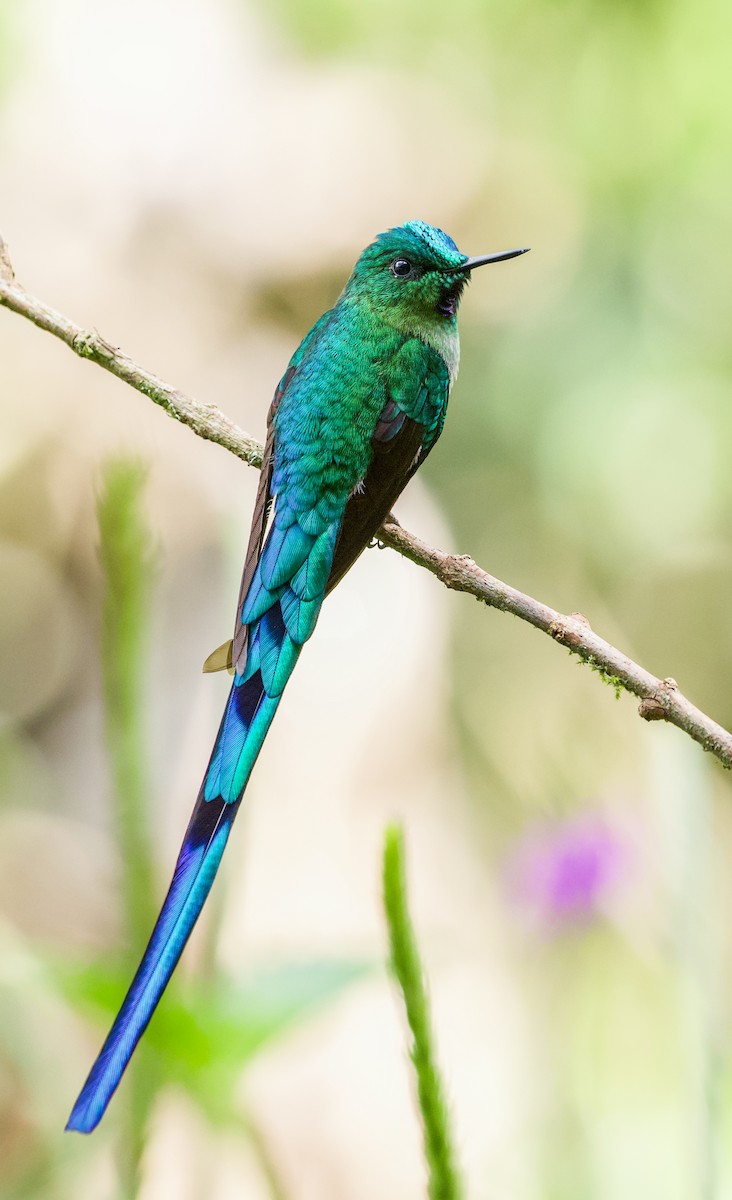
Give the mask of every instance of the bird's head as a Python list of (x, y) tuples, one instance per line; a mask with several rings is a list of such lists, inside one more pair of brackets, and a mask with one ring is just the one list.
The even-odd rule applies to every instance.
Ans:
[(521, 249), (471, 259), (459, 250), (453, 240), (441, 230), (422, 221), (415, 220), (382, 233), (360, 255), (346, 289), (346, 295), (368, 302), (390, 323), (416, 332), (422, 324), (439, 322), (454, 323), (461, 296), (473, 269), (484, 264), (514, 257), (527, 252)]

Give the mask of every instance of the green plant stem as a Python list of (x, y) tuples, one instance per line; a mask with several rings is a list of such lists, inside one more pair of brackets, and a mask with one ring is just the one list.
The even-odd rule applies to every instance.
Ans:
[(135, 942), (149, 934), (152, 915), (153, 876), (147, 816), (149, 809), (145, 738), (144, 662), (148, 639), (148, 609), (152, 574), (149, 536), (140, 514), (140, 500), (146, 472), (136, 463), (115, 460), (106, 467), (97, 508), (100, 539), (99, 552), (105, 578), (102, 639), (102, 662), (106, 743), (112, 772), (114, 808), (124, 866), (123, 882), (127, 929), (130, 939)]
[(429, 1006), (422, 966), (415, 936), (408, 909), (404, 860), (404, 841), (402, 828), (392, 825), (386, 829), (383, 857), (383, 894), (390, 941), (390, 965), (400, 987), (413, 1040), (410, 1052), (415, 1069), (418, 1101), (423, 1127), (424, 1148), (428, 1171), (428, 1194), (431, 1200), (458, 1200), (464, 1193), (455, 1163), (449, 1128), (449, 1120), (443, 1087), (433, 1051)]
[[(141, 498), (146, 473), (139, 463), (115, 460), (106, 467), (97, 506), (100, 557), (105, 577), (102, 640), (102, 662), (106, 742), (112, 774), (114, 810), (123, 866), (123, 894), (127, 937), (130, 945), (139, 946), (148, 938), (153, 918), (153, 871), (147, 815), (149, 811), (145, 725), (144, 668), (148, 639), (149, 603), (152, 579), (152, 553), (150, 536), (141, 513)], [(121, 1145), (120, 1166), (122, 1194), (132, 1200), (138, 1193), (141, 1160), (145, 1143), (145, 1127), (156, 1089), (154, 1078), (147, 1070), (144, 1078), (133, 1068), (127, 1091), (128, 1102)]]

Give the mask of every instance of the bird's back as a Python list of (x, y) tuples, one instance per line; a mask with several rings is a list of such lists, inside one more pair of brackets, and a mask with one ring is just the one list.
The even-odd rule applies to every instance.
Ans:
[(316, 485), (320, 502), (339, 506), (365, 476), (370, 462), (372, 436), (388, 397), (389, 367), (405, 341), (405, 335), (366, 311), (364, 306), (343, 300), (321, 320), (293, 357), (294, 372), (289, 386), (285, 389), (275, 417), (274, 471), (271, 491), (276, 495), (285, 490), (307, 507), (312, 503)]

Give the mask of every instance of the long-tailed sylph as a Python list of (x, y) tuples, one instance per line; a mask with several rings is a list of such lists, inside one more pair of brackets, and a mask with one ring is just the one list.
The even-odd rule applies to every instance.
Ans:
[(418, 220), (380, 234), (362, 253), (338, 301), (314, 325), (295, 352), (275, 392), (268, 418), (266, 442), (239, 597), (233, 641), (213, 654), (207, 665), (233, 667), (233, 683), (203, 782), (184, 837), (169, 890), (133, 982), (71, 1114), (67, 1128), (88, 1133), (96, 1127), (162, 995), (211, 888), (250, 775), (302, 647), (313, 631), (324, 599), (372, 539), (400, 493), (440, 437), (459, 360), (457, 308), (473, 268), (523, 254), (520, 250), (468, 259), (444, 232)]

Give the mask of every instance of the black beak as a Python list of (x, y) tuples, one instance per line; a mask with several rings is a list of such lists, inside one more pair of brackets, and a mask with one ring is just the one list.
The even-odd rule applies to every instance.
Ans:
[(477, 267), (514, 258), (524, 254), (528, 252), (530, 248), (517, 249), (505, 252), (496, 253), (489, 255), (470, 258), (461, 265), (451, 269), (455, 272), (463, 273), (468, 272)]

